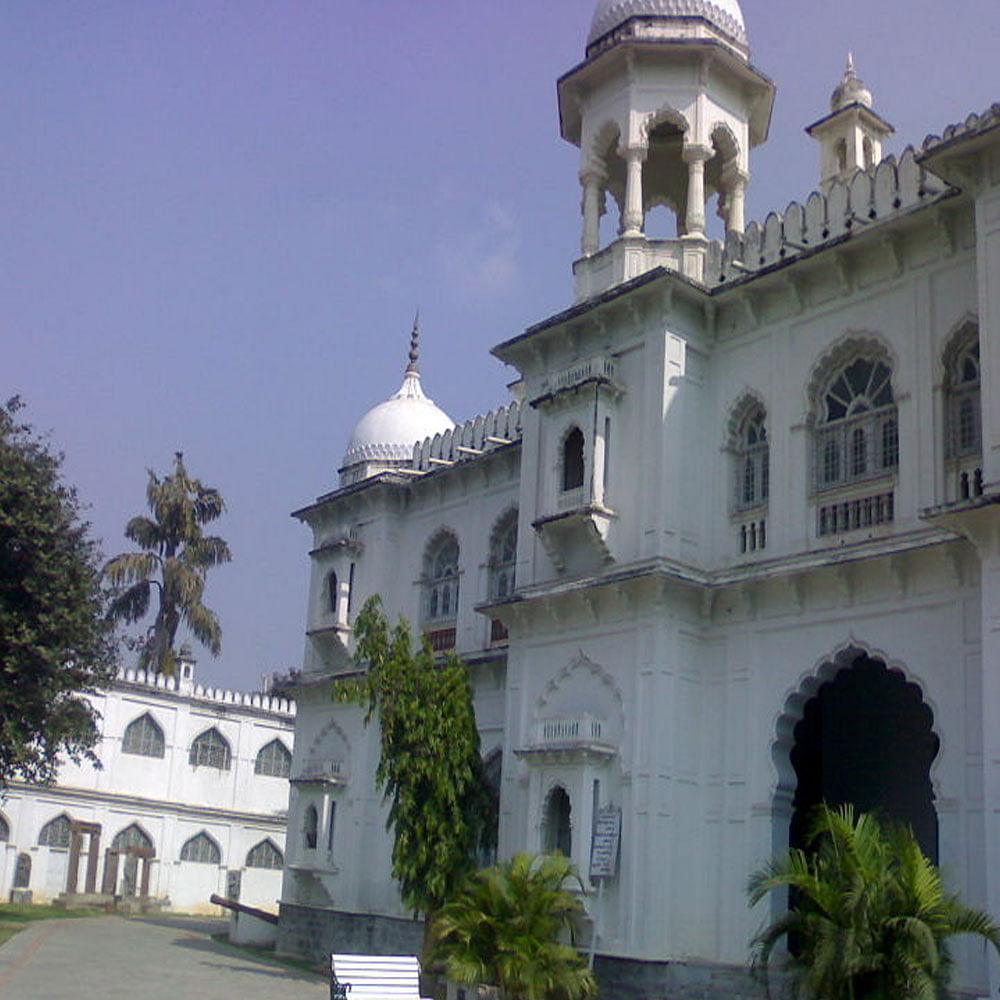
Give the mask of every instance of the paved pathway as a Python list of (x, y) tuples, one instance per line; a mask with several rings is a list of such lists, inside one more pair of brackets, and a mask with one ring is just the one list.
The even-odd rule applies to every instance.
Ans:
[(321, 978), (262, 961), (211, 939), (210, 934), (223, 928), (226, 922), (180, 918), (128, 919), (113, 916), (39, 921), (30, 924), (0, 948), (0, 999), (5, 1000), (266, 1000), (321, 1000), (328, 996), (328, 988)]

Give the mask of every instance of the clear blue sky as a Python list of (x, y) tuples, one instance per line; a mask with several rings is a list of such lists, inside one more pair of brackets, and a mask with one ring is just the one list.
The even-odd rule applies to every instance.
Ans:
[[(78, 486), (107, 555), (124, 549), (123, 525), (144, 506), (145, 468), (167, 472), (174, 450), (183, 450), (191, 473), (220, 488), (230, 507), (218, 530), (232, 543), (234, 563), (211, 575), (206, 599), (224, 623), (222, 658), (200, 654), (200, 678), (211, 684), (255, 686), (260, 673), (301, 663), (310, 536), (288, 513), (331, 488), (354, 421), (398, 386), (414, 309), (422, 310), (424, 389), (458, 421), (502, 403), (510, 373), (488, 355), (488, 347), (568, 305), (580, 224), (576, 151), (558, 138), (554, 80), (581, 59), (594, 0), (346, 3), (342, 0), (5, 0), (0, 11), (0, 396), (22, 395), (30, 419), (66, 453), (65, 476)], [(883, 115), (898, 128), (891, 152), (1000, 99), (1000, 7), (995, 0), (969, 0), (954, 9), (925, 0), (742, 0), (755, 64), (778, 84), (770, 141), (753, 158), (747, 218), (760, 218), (813, 188), (819, 159), (802, 127), (824, 114), (849, 48)]]

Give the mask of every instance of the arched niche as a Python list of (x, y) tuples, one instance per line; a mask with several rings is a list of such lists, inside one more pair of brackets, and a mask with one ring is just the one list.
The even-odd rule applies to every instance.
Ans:
[(802, 846), (810, 812), (822, 801), (834, 806), (850, 801), (859, 811), (874, 812), (912, 827), (924, 851), (935, 863), (938, 858), (938, 825), (932, 771), (941, 743), (934, 729), (934, 713), (920, 687), (882, 653), (851, 643), (828, 660), (789, 697), (778, 723), (773, 753), (779, 776), (774, 813), (774, 848), (777, 852), (788, 846)]

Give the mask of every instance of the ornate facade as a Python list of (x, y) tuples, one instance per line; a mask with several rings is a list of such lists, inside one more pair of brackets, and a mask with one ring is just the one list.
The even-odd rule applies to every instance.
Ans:
[[(362, 472), (349, 452), (338, 487), (297, 513), (313, 532), (310, 603), (296, 747), (297, 767), (314, 778), (293, 784), (281, 931), (284, 948), (322, 952), (348, 917), (403, 917), (390, 873), (384, 807), (372, 784), (379, 742), (354, 709), (330, 706), (330, 678), (351, 669), (351, 617), (371, 593), (427, 631), (436, 649), (456, 649), (472, 666), (483, 747), (499, 786), (501, 851), (563, 849), (586, 876), (597, 809), (622, 808), (621, 864), (602, 892), (597, 968), (611, 995), (642, 978), (646, 996), (736, 991), (751, 937), (769, 913), (746, 909), (746, 874), (802, 835), (803, 816), (821, 799), (883, 809), (910, 823), (964, 900), (1000, 915), (1000, 732), (989, 707), (1000, 702), (1000, 393), (1000, 203), (1000, 107), (975, 116), (897, 157), (881, 157), (890, 130), (850, 62), (826, 116), (809, 127), (820, 148), (819, 191), (758, 223), (743, 220), (751, 150), (767, 136), (774, 85), (753, 67), (737, 0), (600, 0), (583, 61), (558, 82), (562, 135), (580, 148), (583, 226), (573, 305), (492, 349), (519, 374), (510, 406), (419, 440), (395, 468)], [(958, 985), (982, 993), (990, 986), (982, 949), (960, 944)], [(677, 216), (676, 238), (647, 237), (646, 214), (663, 204)], [(405, 416), (371, 447), (410, 442)], [(726, 231), (714, 240), (706, 213), (714, 205)]]

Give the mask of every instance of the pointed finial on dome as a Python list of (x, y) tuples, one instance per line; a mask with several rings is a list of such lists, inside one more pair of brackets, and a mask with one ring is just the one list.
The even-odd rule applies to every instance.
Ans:
[(852, 52), (848, 51), (846, 65), (842, 79), (831, 96), (831, 111), (836, 112), (852, 104), (858, 104), (871, 109), (873, 101), (872, 93), (857, 76)]
[(405, 370), (405, 374), (414, 374), (419, 375), (419, 339), (420, 335), (419, 320), (419, 309), (417, 309), (411, 333), (410, 348), (408, 357), (409, 362)]

